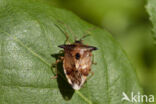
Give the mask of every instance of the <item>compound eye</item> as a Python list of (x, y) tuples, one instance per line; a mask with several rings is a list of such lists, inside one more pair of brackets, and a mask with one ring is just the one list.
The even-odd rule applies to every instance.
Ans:
[(75, 57), (78, 61), (80, 59), (80, 55), (81, 54), (77, 53), (76, 52)]

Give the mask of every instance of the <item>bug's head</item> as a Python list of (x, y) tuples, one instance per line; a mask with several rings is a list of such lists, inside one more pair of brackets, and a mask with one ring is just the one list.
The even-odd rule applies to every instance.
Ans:
[(83, 39), (91, 35), (87, 34), (85, 35), (78, 40), (75, 36), (75, 42), (74, 43), (78, 44), (82, 44), (83, 43)]
[(82, 40), (75, 40), (75, 43), (78, 44), (82, 44)]

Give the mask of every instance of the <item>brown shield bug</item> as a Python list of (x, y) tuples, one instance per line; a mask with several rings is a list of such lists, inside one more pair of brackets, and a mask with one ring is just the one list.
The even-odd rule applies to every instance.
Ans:
[[(61, 61), (63, 61), (63, 67), (65, 75), (69, 83), (72, 87), (73, 89), (78, 90), (80, 89), (86, 80), (88, 75), (91, 73), (91, 65), (93, 64), (92, 57), (92, 51), (97, 50), (97, 48), (93, 46), (90, 46), (83, 44), (82, 39), (86, 37), (88, 35), (84, 35), (80, 40), (75, 40), (75, 42), (71, 44), (66, 44), (60, 45), (57, 47), (63, 48), (63, 52), (64, 56), (59, 59), (61, 60), (56, 60), (56, 64), (57, 63)], [(66, 32), (64, 32), (66, 37), (66, 43), (68, 40), (68, 36)]]

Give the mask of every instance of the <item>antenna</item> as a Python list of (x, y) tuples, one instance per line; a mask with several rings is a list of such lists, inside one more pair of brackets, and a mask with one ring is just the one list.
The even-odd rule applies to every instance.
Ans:
[(83, 39), (89, 36), (90, 36), (91, 33), (89, 32), (95, 29), (97, 27), (93, 27), (88, 29), (87, 30), (84, 35), (80, 38), (80, 41), (83, 41)]
[(66, 44), (67, 42), (70, 43), (69, 41), (69, 37), (68, 33), (61, 28), (60, 29), (60, 25), (59, 27), (56, 23), (55, 26), (62, 32), (63, 32), (66, 38), (65, 42), (63, 43)]
[(83, 41), (83, 39), (91, 35), (87, 34), (84, 34), (86, 35), (82, 35), (84, 36), (80, 38), (80, 41)]

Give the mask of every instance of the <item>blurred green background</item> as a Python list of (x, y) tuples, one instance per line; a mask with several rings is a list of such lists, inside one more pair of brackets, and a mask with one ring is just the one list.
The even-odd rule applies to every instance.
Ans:
[[(135, 67), (140, 84), (143, 88), (145, 94), (155, 94), (156, 97), (156, 45), (155, 47), (153, 43), (152, 32), (152, 26), (149, 20), (149, 18), (148, 14), (146, 10), (147, 1), (145, 0), (47, 0), (46, 1), (49, 5), (52, 5), (60, 8), (64, 8), (74, 12), (76, 14), (83, 19), (89, 22), (110, 32), (116, 40), (120, 43), (122, 48), (124, 49), (132, 64)], [(45, 0), (38, 0), (44, 2)]]

